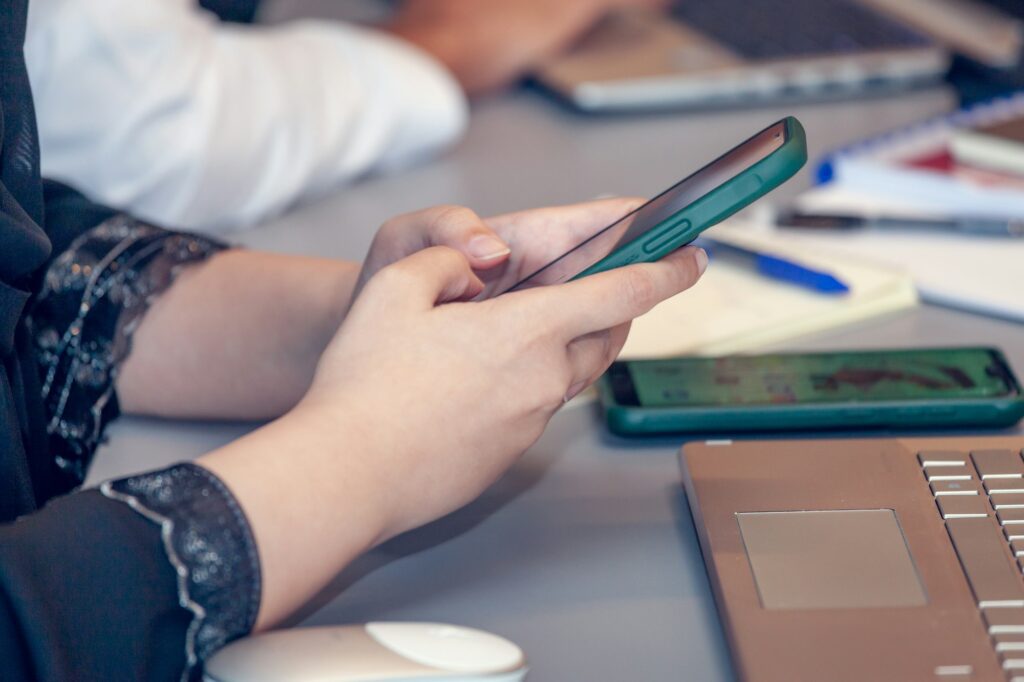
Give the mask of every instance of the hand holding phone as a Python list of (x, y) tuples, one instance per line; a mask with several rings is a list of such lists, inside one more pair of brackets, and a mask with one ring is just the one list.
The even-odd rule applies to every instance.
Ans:
[(693, 241), (700, 233), (734, 214), (774, 189), (790, 178), (805, 164), (807, 157), (805, 134), (799, 120), (787, 117), (760, 132), (622, 218), (584, 239), (569, 251), (523, 279), (507, 290), (512, 291), (563, 282), (637, 262), (652, 262)]

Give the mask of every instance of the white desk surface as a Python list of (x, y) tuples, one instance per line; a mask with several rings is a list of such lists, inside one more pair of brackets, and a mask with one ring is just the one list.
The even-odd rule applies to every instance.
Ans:
[[(436, 620), (485, 628), (515, 640), (530, 656), (532, 682), (655, 680), (725, 681), (733, 675), (677, 471), (677, 440), (629, 443), (606, 436), (592, 405), (567, 409), (555, 417), (548, 431), (503, 480), (467, 508), (375, 550), (347, 570), (304, 617), (309, 624), (360, 622), (378, 619)], [(584, 118), (527, 89), (477, 104), (468, 137), (444, 159), (386, 177), (372, 178), (299, 209), (265, 227), (239, 235), (246, 245), (278, 251), (361, 258), (378, 224), (393, 214), (436, 203), (463, 203), (485, 214), (539, 205), (576, 201), (606, 193), (649, 195), (691, 171), (749, 133), (789, 112), (799, 116), (807, 128), (813, 157), (830, 148), (950, 108), (950, 95), (939, 89), (884, 99), (758, 110)], [(792, 349), (994, 343), (1004, 348), (1013, 364), (1024, 372), (1024, 326), (928, 307), (787, 344)], [(252, 425), (171, 423), (124, 418), (110, 430), (110, 444), (99, 453), (91, 481), (192, 458), (247, 431)], [(810, 183), (806, 174), (777, 193), (788, 197)]]

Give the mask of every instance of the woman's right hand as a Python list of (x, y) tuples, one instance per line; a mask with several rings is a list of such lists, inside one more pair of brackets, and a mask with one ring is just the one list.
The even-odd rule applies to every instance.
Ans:
[(378, 542), (444, 515), (470, 501), (498, 478), (538, 437), (563, 401), (596, 379), (619, 353), (632, 319), (695, 283), (706, 266), (706, 254), (690, 246), (656, 263), (633, 265), (563, 284), (514, 292), (481, 301), (465, 302), (484, 288), (462, 253), (448, 247), (430, 247), (383, 267), (370, 278), (323, 354), (308, 393), (293, 410), (280, 419), (198, 460), (221, 478), (236, 497), (249, 520), (259, 552), (263, 589), (256, 629), (261, 631), (282, 621), (326, 585), (347, 564)]
[(420, 525), (466, 504), (503, 473), (541, 434), (551, 416), (569, 398), (597, 379), (620, 352), (632, 319), (695, 283), (706, 267), (706, 254), (689, 246), (658, 263), (634, 265), (565, 284), (510, 293), (486, 301), (464, 302), (483, 288), (464, 255), (447, 247), (433, 247), (391, 264), (372, 276), (322, 357), (309, 393), (296, 409), (315, 413), (342, 433), (361, 433), (360, 446), (345, 452), (379, 473), (386, 508), (384, 538)]

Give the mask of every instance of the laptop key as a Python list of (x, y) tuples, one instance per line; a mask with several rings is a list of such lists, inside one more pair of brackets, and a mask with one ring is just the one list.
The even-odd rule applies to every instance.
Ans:
[(1011, 607), (1009, 608), (996, 608), (985, 610), (982, 614), (991, 635), (1024, 635), (1024, 608)]
[(979, 494), (979, 490), (976, 482), (972, 481), (935, 481), (929, 484), (932, 492), (934, 496), (966, 495), (975, 496)]
[(952, 451), (923, 451), (918, 454), (918, 459), (922, 467), (926, 469), (931, 468), (960, 467), (965, 467), (968, 463), (967, 455), (963, 453)]
[(1024, 540), (1012, 540), (1011, 543), (1011, 551), (1014, 555), (1019, 557), (1024, 556)]
[(1007, 541), (1012, 542), (1016, 540), (1024, 540), (1024, 527), (1016, 525), (1010, 525), (1008, 526), (1003, 526), (1003, 532)]
[(964, 495), (944, 495), (937, 498), (937, 503), (941, 514), (944, 519), (957, 518), (985, 517), (990, 513), (990, 507), (986, 498), (979, 495), (968, 496)]
[(1004, 635), (993, 635), (995, 646), (996, 653), (1006, 653), (1015, 652), (1017, 656), (1024, 656), (1024, 635), (1019, 635), (1008, 634)]
[(946, 473), (941, 469), (925, 471), (926, 478), (929, 482), (940, 481), (969, 481), (974, 478), (969, 474), (953, 473)]
[(1024, 510), (1018, 509), (1005, 509), (997, 512), (997, 517), (1001, 525), (1005, 526), (1012, 525), (1024, 525)]
[(1024, 494), (1007, 493), (992, 497), (991, 500), (994, 508), (998, 510), (1001, 509), (1024, 509)]
[(980, 450), (971, 452), (971, 458), (980, 477), (984, 480), (995, 478), (1024, 478), (1024, 461), (1016, 450)]
[(1010, 479), (997, 478), (985, 480), (983, 484), (989, 495), (1018, 494), (1024, 494), (1024, 479)]
[(946, 527), (979, 607), (983, 608), (1024, 606), (1024, 585), (1018, 571), (1007, 559), (1004, 542), (996, 526), (987, 518), (962, 518), (946, 520)]

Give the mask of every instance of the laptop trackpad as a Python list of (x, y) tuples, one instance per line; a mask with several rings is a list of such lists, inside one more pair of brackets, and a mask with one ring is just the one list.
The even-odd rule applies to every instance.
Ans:
[(927, 600), (894, 511), (887, 509), (871, 510), (845, 510), (737, 513), (737, 519), (763, 607), (767, 609), (863, 608), (925, 605)]

